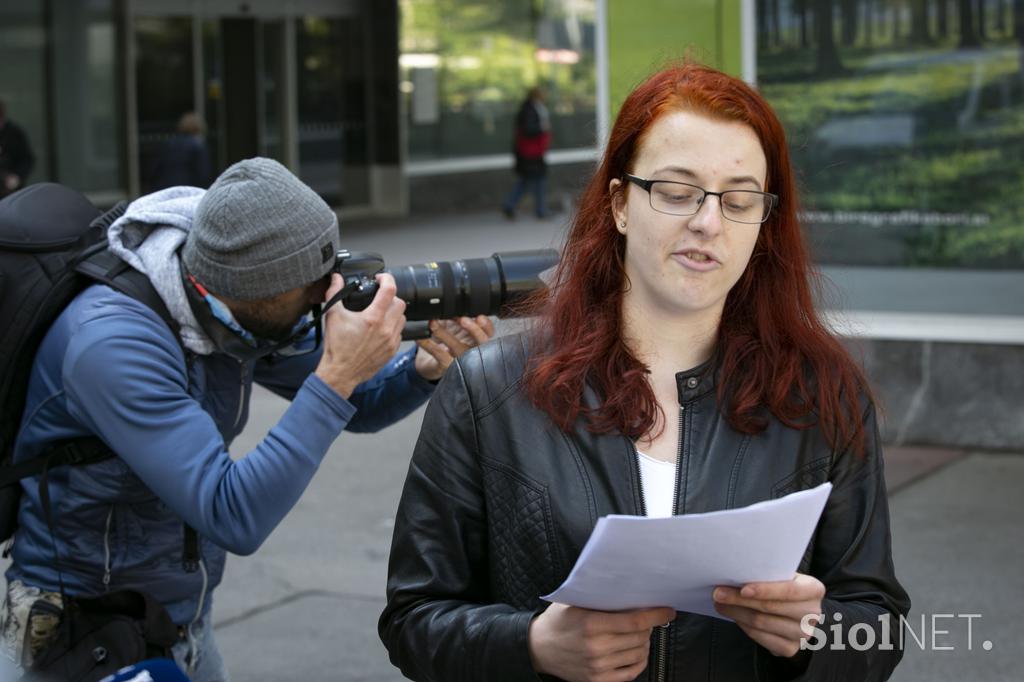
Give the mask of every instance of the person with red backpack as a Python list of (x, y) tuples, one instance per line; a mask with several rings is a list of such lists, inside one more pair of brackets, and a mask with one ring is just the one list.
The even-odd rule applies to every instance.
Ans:
[(523, 102), (517, 114), (514, 143), (515, 171), (518, 178), (516, 184), (506, 198), (502, 206), (503, 213), (510, 219), (515, 219), (517, 205), (522, 197), (528, 190), (532, 192), (535, 200), (535, 214), (539, 219), (548, 216), (546, 201), (546, 181), (547, 167), (545, 155), (551, 145), (551, 133), (550, 116), (544, 101), (544, 90), (538, 86), (530, 89), (527, 99)]
[[(24, 669), (59, 680), (97, 680), (124, 665), (155, 657), (173, 657), (194, 682), (219, 682), (229, 679), (211, 630), (211, 594), (221, 580), (227, 553), (252, 554), (296, 503), (341, 430), (373, 432), (407, 416), (428, 398), (452, 356), (493, 335), (493, 327), (465, 321), (462, 328), (475, 339), (467, 343), (427, 344), (397, 354), (406, 308), (389, 274), (378, 275), (379, 290), (369, 307), (358, 313), (330, 303), (321, 317), (319, 303), (334, 300), (344, 284), (334, 268), (340, 237), (336, 215), (319, 196), (275, 160), (255, 158), (230, 166), (208, 190), (177, 186), (138, 199), (106, 227), (105, 240), (92, 236), (107, 264), (92, 271), (99, 257), (88, 256), (76, 268), (97, 280), (72, 297), (35, 345), (19, 351), (33, 355), (8, 469), (69, 452), (79, 458), (55, 460), (21, 481), (6, 600), (0, 615), (0, 652)], [(0, 297), (0, 349), (21, 348), (8, 338), (39, 322), (35, 313), (48, 307), (38, 284), (16, 266), (72, 241), (95, 214), (83, 197), (57, 185), (34, 185), (0, 203), (0, 275), (11, 274)], [(288, 410), (253, 450), (234, 462), (227, 449), (245, 426), (254, 381), (292, 402)], [(43, 263), (51, 274), (65, 267), (60, 260)], [(317, 325), (304, 319), (312, 308)]]

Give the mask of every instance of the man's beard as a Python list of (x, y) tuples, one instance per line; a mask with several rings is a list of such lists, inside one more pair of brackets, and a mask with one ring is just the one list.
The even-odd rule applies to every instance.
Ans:
[(286, 322), (282, 322), (281, 318), (270, 315), (270, 311), (261, 306), (255, 306), (251, 309), (244, 311), (236, 311), (234, 315), (238, 323), (245, 329), (261, 340), (278, 342), (287, 340), (293, 334), (295, 327), (301, 319), (301, 316)]

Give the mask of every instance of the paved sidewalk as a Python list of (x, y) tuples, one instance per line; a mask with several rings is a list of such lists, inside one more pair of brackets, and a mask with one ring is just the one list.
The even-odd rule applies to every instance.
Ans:
[(911, 595), (913, 606), (908, 622), (917, 639), (905, 638), (905, 658), (893, 679), (899, 682), (1007, 681), (1024, 679), (1019, 654), (1024, 632), (1019, 610), (1024, 606), (1024, 546), (1021, 541), (1024, 524), (1024, 457), (1020, 454), (969, 454), (896, 492), (891, 499), (894, 558), (899, 575)]

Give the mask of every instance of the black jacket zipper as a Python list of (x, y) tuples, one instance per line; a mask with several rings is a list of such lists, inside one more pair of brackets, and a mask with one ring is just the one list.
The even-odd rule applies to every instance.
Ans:
[[(655, 662), (654, 671), (656, 682), (665, 682), (667, 678), (667, 662), (669, 631), (671, 627), (671, 623), (658, 627), (652, 653), (652, 658)], [(682, 464), (685, 406), (680, 404), (679, 409), (677, 454), (675, 480), (672, 507), (672, 513), (676, 514), (678, 510), (680, 468)], [(638, 451), (633, 447), (635, 469), (639, 487), (641, 514), (647, 516), (646, 503), (643, 492)]]

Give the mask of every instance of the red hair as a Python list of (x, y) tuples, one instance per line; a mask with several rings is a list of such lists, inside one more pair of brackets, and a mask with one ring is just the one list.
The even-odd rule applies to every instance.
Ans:
[[(766, 101), (745, 82), (705, 66), (688, 64), (662, 69), (636, 88), (625, 101), (615, 123), (601, 164), (584, 190), (550, 291), (533, 301), (541, 315), (538, 338), (524, 384), (531, 401), (567, 432), (582, 415), (593, 432), (618, 432), (635, 439), (649, 433), (656, 424), (659, 409), (644, 366), (622, 340), (625, 237), (615, 229), (609, 184), (612, 179), (622, 180), (652, 123), (665, 113), (683, 110), (748, 125), (759, 139), (767, 161), (766, 191), (780, 195), (780, 202), (762, 228), (746, 270), (727, 296), (717, 337), (715, 357), (719, 371), (718, 402), (731, 426), (742, 433), (759, 433), (768, 426), (764, 408), (789, 427), (807, 428), (817, 423), (835, 449), (852, 442), (859, 451), (864, 439), (859, 398), (869, 392), (861, 371), (815, 312), (812, 293), (819, 277), (811, 265), (798, 220), (796, 186), (782, 126)], [(594, 387), (601, 401), (596, 409), (584, 405), (584, 385)]]

